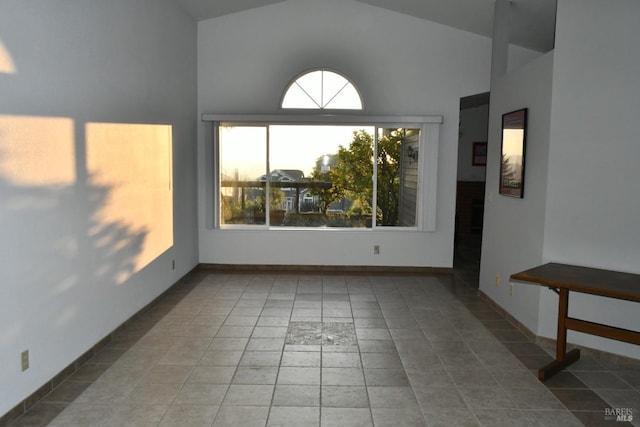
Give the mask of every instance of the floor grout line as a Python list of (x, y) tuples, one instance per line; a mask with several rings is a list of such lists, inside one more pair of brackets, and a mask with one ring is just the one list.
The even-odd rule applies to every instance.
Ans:
[[(169, 414), (174, 405), (179, 406), (177, 402), (181, 393), (188, 384), (197, 367), (206, 365), (201, 365), (207, 351), (213, 351), (215, 340), (221, 330), (227, 335), (245, 335), (245, 331), (250, 327), (249, 337), (241, 336), (236, 339), (246, 340), (242, 346), (241, 354), (233, 366), (233, 372), (227, 384), (211, 384), (215, 385), (226, 385), (225, 389), (216, 412), (211, 420), (211, 426), (218, 420), (223, 407), (235, 405), (223, 405), (231, 390), (239, 370), (243, 365), (246, 353), (272, 350), (249, 350), (253, 338), (268, 338), (271, 334), (278, 335), (276, 328), (286, 328), (285, 335), (280, 346), (278, 363), (275, 370), (275, 377), (269, 405), (266, 411), (265, 425), (272, 416), (280, 374), (287, 347), (288, 331), (294, 320), (296, 301), (305, 301), (304, 307), (315, 300), (313, 294), (319, 294), (319, 324), (321, 328), (321, 342), (319, 348), (319, 368), (318, 424), (322, 422), (323, 416), (335, 413), (334, 407), (324, 406), (323, 384), (326, 378), (323, 376), (325, 359), (329, 356), (325, 350), (324, 335), (322, 326), (326, 323), (339, 325), (344, 323), (340, 320), (351, 319), (348, 324), (352, 325), (355, 342), (354, 347), (358, 354), (359, 368), (362, 378), (362, 387), (367, 400), (367, 406), (371, 423), (375, 423), (374, 412), (392, 414), (393, 408), (379, 408), (372, 405), (371, 394), (373, 389), (389, 387), (385, 392), (392, 392), (391, 388), (407, 388), (417, 405), (416, 409), (422, 414), (424, 425), (428, 424), (427, 414), (433, 415), (433, 410), (421, 404), (421, 400), (418, 395), (416, 379), (409, 374), (406, 362), (408, 357), (415, 359), (415, 355), (410, 352), (406, 353), (407, 347), (402, 348), (398, 347), (400, 341), (416, 334), (407, 332), (403, 336), (402, 331), (420, 331), (421, 336), (420, 340), (432, 350), (435, 358), (452, 385), (452, 389), (458, 393), (467, 407), (464, 411), (473, 421), (478, 423), (487, 422), (487, 410), (475, 408), (473, 402), (463, 391), (477, 386), (471, 385), (462, 387), (453, 374), (466, 359), (462, 357), (451, 361), (445, 357), (451, 350), (445, 348), (439, 336), (429, 337), (423, 324), (427, 325), (430, 317), (425, 317), (420, 321), (417, 314), (426, 315), (431, 313), (419, 313), (420, 304), (427, 302), (429, 311), (433, 305), (434, 314), (439, 314), (441, 322), (457, 334), (460, 341), (467, 351), (463, 354), (470, 354), (497, 385), (492, 388), (505, 394), (514, 408), (496, 409), (495, 417), (502, 413), (506, 416), (509, 412), (520, 413), (522, 417), (544, 417), (550, 409), (525, 409), (509, 395), (509, 389), (495, 376), (497, 372), (481, 356), (478, 349), (471, 346), (474, 341), (473, 329), (486, 330), (487, 334), (511, 355), (513, 360), (520, 362), (514, 352), (520, 341), (508, 341), (519, 338), (506, 332), (498, 334), (488, 328), (483, 320), (491, 319), (495, 311), (488, 306), (476, 304), (478, 298), (473, 296), (472, 288), (467, 288), (466, 283), (458, 284), (452, 279), (443, 279), (438, 276), (385, 276), (384, 278), (368, 275), (324, 276), (320, 274), (317, 279), (301, 280), (302, 275), (288, 274), (283, 276), (286, 280), (267, 274), (223, 274), (212, 272), (199, 276), (199, 282), (191, 284), (189, 291), (178, 300), (171, 295), (166, 299), (172, 302), (172, 308), (157, 319), (151, 327), (138, 338), (129, 343), (128, 349), (109, 365), (108, 372), (118, 362), (124, 363), (123, 356), (132, 357), (127, 363), (137, 362), (136, 355), (128, 351), (132, 349), (156, 348), (151, 344), (140, 340), (150, 337), (162, 337), (163, 333), (179, 334), (181, 330), (190, 329), (186, 335), (169, 335), (173, 338), (168, 340), (169, 345), (157, 345), (157, 360), (153, 359), (150, 365), (138, 379), (123, 402), (127, 403), (154, 368), (167, 365), (159, 362), (181, 341), (184, 347), (201, 339), (210, 341), (207, 347), (192, 365), (174, 365), (178, 366), (189, 366), (189, 372), (159, 419), (157, 425), (170, 421)], [(292, 301), (288, 308), (287, 326), (267, 326), (259, 324), (262, 320), (273, 316), (262, 316), (269, 301)], [(189, 335), (206, 332), (197, 332), (198, 328), (189, 329), (183, 326), (198, 326), (194, 321), (200, 316), (212, 315), (219, 305), (221, 313), (225, 313), (224, 318), (211, 337), (198, 337)], [(395, 369), (391, 361), (384, 361), (388, 356), (380, 356), (377, 360), (371, 356), (367, 356), (362, 350), (361, 341), (367, 341), (366, 337), (361, 339), (358, 334), (359, 329), (367, 332), (368, 341), (375, 341), (380, 354), (394, 354), (399, 364)], [(359, 306), (370, 306), (374, 304), (361, 304), (365, 302), (375, 302), (381, 317), (357, 317), (352, 304), (357, 301)], [(392, 370), (401, 370), (406, 380), (406, 385), (396, 386), (393, 378), (384, 375), (392, 375)], [(568, 416), (577, 412), (579, 416), (596, 416), (589, 411), (579, 411), (567, 409), (561, 412)], [(384, 324), (384, 328), (376, 327), (355, 327), (358, 322), (367, 326), (367, 322), (359, 322), (355, 319), (371, 319), (369, 325)], [(626, 384), (627, 382), (620, 372), (614, 372), (607, 366), (605, 371)], [(134, 330), (145, 324), (149, 319), (142, 318), (129, 324)], [(168, 322), (179, 319), (179, 315), (189, 319), (185, 325), (174, 325)], [(376, 341), (389, 341), (393, 348), (392, 353), (383, 352), (384, 345)], [(344, 315), (345, 304), (352, 315), (348, 318), (324, 315), (328, 313)], [(380, 378), (381, 385), (371, 385), (367, 375), (367, 371), (374, 378)], [(251, 322), (239, 319), (243, 317), (257, 319), (250, 325), (236, 325), (235, 323)], [(350, 288), (348, 277), (358, 277), (357, 293), (355, 284)], [(292, 293), (292, 299), (269, 299), (271, 295), (282, 297)], [(601, 396), (597, 389), (587, 387), (583, 390)], [(120, 349), (115, 346), (108, 345), (103, 351), (110, 351)], [(252, 307), (256, 303), (246, 301), (261, 301), (261, 307)], [(125, 339), (116, 343), (121, 346), (130, 341)], [(269, 305), (279, 306), (287, 304), (273, 302)], [(550, 395), (554, 389), (545, 385)], [(126, 335), (127, 328), (120, 332), (120, 336)], [(385, 336), (378, 332), (372, 330), (387, 331)], [(295, 288), (291, 283), (291, 278), (295, 278)], [(373, 363), (369, 368), (365, 369), (366, 363)], [(225, 301), (231, 305), (230, 309), (224, 305)], [(532, 371), (523, 365), (523, 371)], [(363, 312), (356, 313), (371, 315), (376, 314)], [(117, 409), (118, 405), (114, 403), (111, 408)], [(629, 389), (637, 394), (637, 388)], [(256, 297), (265, 294), (265, 299)], [(20, 425), (19, 419), (15, 424), (16, 427)], [(372, 299), (366, 299), (369, 293)], [(241, 313), (257, 313), (250, 315)], [(400, 354), (406, 354), (404, 359)], [(171, 319), (174, 315), (178, 319)], [(512, 343), (511, 348), (506, 345)], [(252, 364), (246, 368), (253, 368)], [(573, 371), (566, 371), (573, 375)], [(372, 321), (379, 318), (381, 321)], [(238, 314), (233, 314), (236, 309)], [(73, 380), (68, 379), (69, 384)], [(93, 359), (86, 363), (91, 363)]]

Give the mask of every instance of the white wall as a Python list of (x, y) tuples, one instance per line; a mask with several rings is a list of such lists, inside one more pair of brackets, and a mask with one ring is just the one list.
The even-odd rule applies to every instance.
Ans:
[[(34, 123), (16, 132), (29, 132), (40, 124), (60, 130), (61, 146), (71, 150), (56, 153), (36, 166), (42, 170), (6, 171), (11, 159), (0, 156), (0, 236), (0, 415), (4, 413), (41, 386), (197, 264), (195, 144), (196, 136), (196, 24), (168, 0), (90, 2), (77, 0), (63, 2), (0, 0), (0, 41), (5, 51), (0, 68), (0, 121), (12, 132), (11, 123)], [(172, 125), (174, 204), (173, 245), (140, 271), (133, 273), (137, 245), (143, 244), (146, 230), (132, 230), (125, 224), (111, 223), (96, 236), (97, 213), (108, 200), (109, 189), (94, 186), (83, 162), (86, 148), (86, 124), (96, 122)], [(39, 141), (24, 141), (23, 153), (37, 153), (55, 137), (41, 132)], [(24, 184), (24, 175), (45, 176), (55, 169), (60, 181)], [(20, 352), (29, 348), (32, 366), (20, 373)], [(176, 259), (176, 270), (171, 269), (171, 260)], [(7, 143), (0, 134), (0, 145)]]
[(459, 146), (457, 176), (457, 181), (485, 181), (486, 166), (474, 166), (472, 161), (473, 145), (474, 142), (487, 142), (488, 130), (488, 125), (489, 105), (486, 104), (475, 107), (465, 109), (460, 111), (460, 121), (461, 127), (459, 141)]
[[(640, 36), (640, 4), (635, 0), (619, 0), (613, 3), (605, 0), (559, 0), (556, 39), (549, 163), (544, 254), (544, 260), (640, 273), (640, 184), (638, 129), (637, 123), (640, 116), (640, 57), (637, 53)], [(639, 306), (633, 303), (582, 296), (570, 300), (570, 314), (593, 321), (607, 323), (633, 330), (640, 330)], [(612, 352), (640, 358), (640, 347), (575, 333), (569, 333), (569, 341)], [(555, 336), (556, 297), (545, 292), (541, 301), (541, 323), (539, 333), (545, 336)]]
[(511, 44), (510, 43), (508, 52), (509, 58), (508, 56), (507, 72), (509, 73), (514, 71), (522, 67), (527, 65), (527, 64), (543, 54), (543, 53)]
[[(492, 89), (489, 118), (489, 133), (483, 237), (480, 277), (480, 290), (509, 312), (532, 331), (538, 330), (538, 305), (540, 290), (538, 286), (516, 284), (511, 293), (509, 277), (512, 273), (540, 264), (542, 260), (549, 139), (549, 129), (553, 63), (553, 51), (539, 57), (498, 80)], [(524, 198), (520, 199), (499, 195), (498, 190), (501, 150), (501, 130), (502, 114), (528, 107), (528, 126), (526, 140)], [(496, 287), (496, 275), (501, 281)]]
[[(540, 336), (556, 337), (557, 296), (549, 290), (516, 282), (512, 298), (506, 285), (495, 286), (495, 276), (500, 275), (503, 284), (510, 273), (551, 261), (638, 273), (640, 229), (636, 224), (640, 214), (640, 172), (635, 163), (640, 156), (636, 122), (640, 112), (640, 87), (637, 82), (640, 68), (636, 42), (640, 37), (640, 4), (632, 0), (618, 1), (614, 7), (606, 0), (559, 0), (555, 51), (509, 74), (492, 89), (487, 177), (487, 197), (480, 281), (480, 289)], [(525, 178), (525, 195), (523, 200), (505, 198), (497, 195), (500, 115), (510, 110), (529, 106), (529, 128)], [(637, 303), (572, 294), (569, 308), (570, 316), (640, 331)], [(568, 342), (636, 358), (640, 357), (638, 346), (569, 331)], [(540, 134), (533, 143), (533, 132)]]
[[(198, 100), (200, 113), (279, 113), (279, 100), (288, 82), (302, 71), (318, 67), (327, 67), (346, 73), (359, 88), (364, 98), (366, 113), (390, 115), (443, 115), (445, 123), (441, 126), (437, 199), (437, 231), (432, 233), (326, 231), (263, 231), (241, 232), (206, 229), (207, 216), (211, 214), (205, 201), (210, 188), (205, 172), (210, 163), (206, 149), (211, 142), (207, 124), (201, 124), (199, 134), (200, 261), (206, 263), (376, 265), (394, 265), (450, 267), (452, 263), (458, 133), (459, 100), (462, 96), (487, 91), (489, 82), (490, 40), (485, 38), (419, 19), (358, 3), (338, 0), (292, 0), (274, 5), (200, 22), (198, 26)], [(374, 244), (381, 245), (381, 254), (375, 257), (371, 251)]]

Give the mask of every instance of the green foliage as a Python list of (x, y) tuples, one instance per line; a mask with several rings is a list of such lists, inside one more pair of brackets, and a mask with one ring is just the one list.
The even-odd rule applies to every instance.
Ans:
[[(222, 197), (222, 213), (224, 223), (231, 224), (235, 223), (250, 224), (264, 224), (266, 200), (264, 189), (261, 189), (258, 198), (247, 198), (243, 201), (239, 200), (234, 201), (231, 197)], [(272, 212), (281, 209), (281, 205), (285, 198), (284, 192), (278, 188), (270, 187), (270, 211)]]
[(333, 171), (338, 163), (338, 154), (328, 154), (317, 159), (315, 167), (311, 175), (311, 180), (317, 182), (331, 182), (333, 185), (329, 188), (315, 188), (310, 191), (311, 194), (318, 197), (319, 201), (317, 208), (320, 212), (325, 213), (331, 204), (344, 198), (344, 191), (334, 180), (333, 175)]
[[(341, 146), (336, 154), (321, 157), (316, 162), (316, 166), (312, 173), (312, 181), (327, 181), (333, 183), (330, 189), (314, 189), (312, 193), (320, 198), (320, 209), (324, 214), (332, 203), (339, 201), (346, 197), (354, 203), (348, 213), (350, 217), (361, 217), (373, 214), (373, 179), (374, 137), (363, 129), (354, 133), (348, 148)], [(381, 225), (396, 225), (398, 218), (398, 213), (400, 186), (400, 159), (404, 129), (391, 129), (380, 135), (378, 141), (378, 150), (376, 162), (378, 178), (377, 183), (377, 207), (376, 218)]]
[[(269, 196), (270, 194), (270, 210), (276, 210), (281, 209), (281, 204), (285, 198), (285, 194), (281, 189), (274, 187), (270, 187)], [(248, 199), (245, 203), (248, 208), (253, 203), (252, 209), (253, 209), (264, 214), (266, 205), (266, 193), (263, 188), (260, 193), (259, 197), (253, 202)]]
[(400, 160), (402, 149), (402, 141), (405, 135), (403, 129), (391, 129), (383, 135), (379, 137), (378, 144), (377, 169), (377, 206), (378, 210), (377, 215), (378, 221), (383, 225), (396, 225), (398, 220), (400, 197)]
[[(276, 210), (281, 209), (281, 205), (285, 198), (285, 194), (280, 188), (270, 187), (270, 210)], [(266, 203), (263, 199), (263, 205), (266, 205)]]
[(372, 135), (363, 130), (355, 132), (353, 138), (348, 148), (340, 147), (338, 153), (338, 161), (335, 169), (331, 170), (332, 183), (342, 189), (344, 195), (352, 200), (355, 205), (359, 206), (364, 214), (371, 214), (372, 210), (373, 190), (372, 180), (373, 172), (373, 161), (374, 141)]

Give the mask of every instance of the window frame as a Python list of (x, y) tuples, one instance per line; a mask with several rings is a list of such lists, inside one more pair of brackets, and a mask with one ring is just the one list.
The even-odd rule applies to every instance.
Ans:
[[(436, 211), (439, 140), (440, 125), (444, 122), (442, 116), (399, 116), (367, 115), (337, 115), (319, 114), (314, 114), (260, 115), (202, 114), (202, 121), (210, 123), (212, 132), (204, 152), (206, 154), (205, 167), (206, 183), (205, 228), (217, 230), (238, 230), (289, 231), (289, 230), (349, 232), (394, 231), (431, 232), (436, 231)], [(267, 127), (273, 125), (339, 125), (370, 126), (376, 128), (411, 128), (420, 129), (420, 150), (418, 158), (419, 164), (416, 226), (383, 226), (374, 224), (369, 228), (330, 228), (270, 226), (268, 221), (263, 225), (237, 225), (221, 224), (220, 211), (220, 185), (219, 138), (218, 128), (221, 123), (227, 125)], [(376, 193), (376, 175), (374, 170), (374, 197)], [(378, 150), (376, 142), (374, 149)]]
[[(316, 111), (328, 111), (332, 112), (341, 111), (353, 112), (358, 111), (365, 111), (365, 106), (363, 96), (359, 89), (349, 77), (343, 73), (329, 68), (313, 68), (304, 71), (294, 77), (286, 86), (281, 96), (279, 104), (279, 108), (284, 111)], [(326, 105), (330, 104), (331, 100), (324, 106), (315, 104), (317, 107), (285, 107), (283, 104), (289, 92), (293, 86), (297, 84), (300, 79), (315, 72), (331, 73), (343, 78), (355, 91), (358, 96), (360, 104), (359, 108), (341, 108), (327, 107)], [(315, 101), (311, 95), (307, 93), (307, 96), (315, 103)]]

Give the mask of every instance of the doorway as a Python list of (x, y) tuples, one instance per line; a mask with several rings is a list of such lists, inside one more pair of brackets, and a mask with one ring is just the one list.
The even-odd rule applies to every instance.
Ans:
[(454, 251), (454, 272), (456, 279), (461, 281), (473, 288), (478, 288), (479, 271), (480, 267), (486, 176), (486, 155), (488, 131), (489, 103), (489, 92), (465, 97), (460, 99), (460, 110), (456, 202), (455, 234)]

